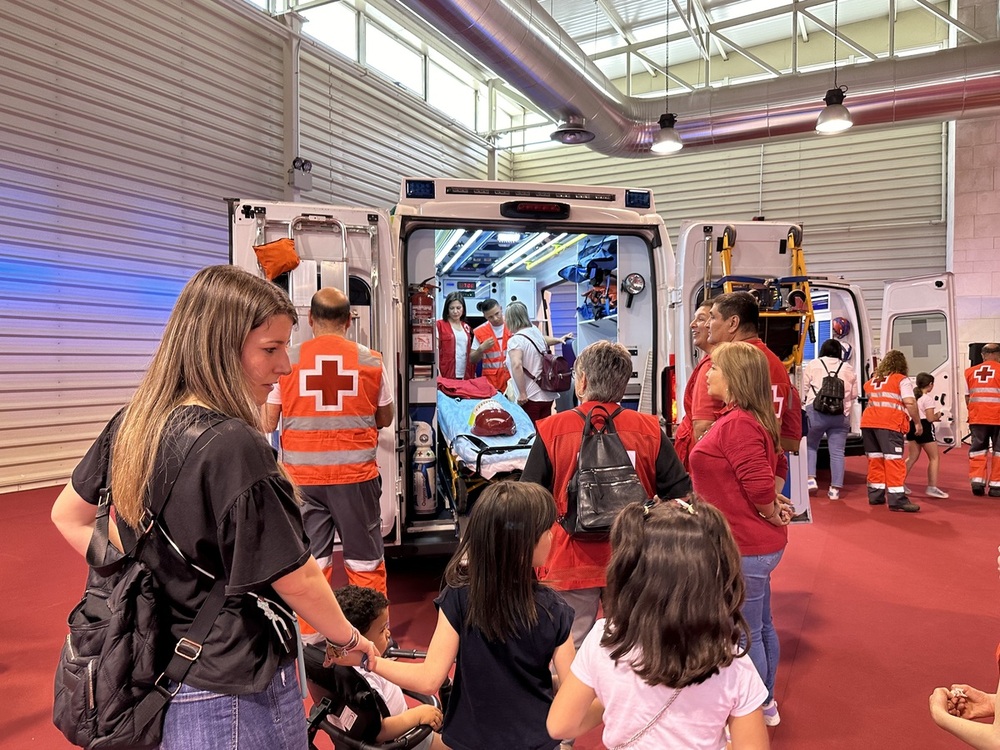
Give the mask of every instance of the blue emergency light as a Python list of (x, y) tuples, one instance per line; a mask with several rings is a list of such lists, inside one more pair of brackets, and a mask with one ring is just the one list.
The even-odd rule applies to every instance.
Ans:
[(647, 209), (651, 209), (651, 191), (626, 189), (625, 194), (625, 204), (626, 208)]
[(436, 198), (435, 185), (434, 180), (413, 180), (407, 179), (405, 182), (405, 196), (409, 199), (425, 199), (430, 200)]

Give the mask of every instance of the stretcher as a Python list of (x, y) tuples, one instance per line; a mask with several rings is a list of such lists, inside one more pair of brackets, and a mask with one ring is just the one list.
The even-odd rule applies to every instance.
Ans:
[(491, 398), (499, 403), (513, 416), (516, 432), (511, 436), (483, 437), (472, 434), (471, 418), (473, 410), (484, 399), (452, 397), (438, 391), (437, 396), (437, 417), (439, 444), (440, 485), (444, 485), (458, 511), (462, 512), (467, 508), (470, 493), (477, 493), (493, 479), (516, 478), (522, 471), (535, 438), (535, 428), (529, 416), (519, 405), (508, 400), (501, 394), (496, 394)]

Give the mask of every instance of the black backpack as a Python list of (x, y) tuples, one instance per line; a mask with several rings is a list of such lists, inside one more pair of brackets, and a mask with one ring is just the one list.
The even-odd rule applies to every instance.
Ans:
[[(587, 415), (577, 409), (572, 410), (584, 420), (581, 442), (576, 469), (567, 486), (567, 513), (558, 521), (571, 536), (597, 537), (606, 536), (619, 512), (628, 504), (634, 502), (645, 502), (649, 499), (624, 446), (615, 429), (613, 418), (623, 410), (621, 406), (610, 414), (603, 405), (597, 405)], [(593, 423), (596, 412), (603, 412), (603, 423), (599, 428)]]
[(831, 374), (825, 363), (821, 358), (820, 361), (827, 373), (821, 383), (820, 390), (816, 390), (815, 386), (811, 386), (815, 394), (813, 405), (815, 412), (831, 415), (844, 415), (845, 382), (839, 378), (839, 373), (844, 363), (841, 361), (835, 372)]

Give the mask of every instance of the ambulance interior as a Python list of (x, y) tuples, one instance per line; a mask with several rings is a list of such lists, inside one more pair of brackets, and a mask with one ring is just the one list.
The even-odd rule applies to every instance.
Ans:
[[(632, 354), (634, 368), (623, 405), (637, 409), (645, 398), (644, 411), (651, 411), (652, 347), (657, 338), (651, 232), (645, 227), (626, 233), (621, 227), (512, 226), (453, 224), (444, 228), (421, 228), (403, 236), (406, 280), (410, 286), (425, 281), (433, 287), (435, 319), (444, 319), (444, 299), (454, 291), (464, 296), (467, 322), (472, 329), (486, 321), (476, 303), (495, 298), (505, 311), (510, 302), (523, 301), (533, 322), (544, 335), (559, 337), (572, 332), (573, 339), (551, 351), (570, 360), (589, 344), (600, 339), (623, 342)], [(534, 428), (521, 407), (498, 393), (493, 397), (515, 416), (517, 431), (510, 437), (472, 438), (469, 411), (481, 399), (453, 399), (437, 392), (438, 358), (432, 366), (411, 363), (409, 370), (409, 417), (417, 451), (422, 446), (434, 446), (433, 464), (426, 448), (416, 458), (408, 497), (414, 498), (412, 527), (444, 521), (466, 511), (488, 481), (519, 477), (534, 438)], [(577, 403), (572, 389), (556, 398), (555, 412), (573, 408)]]

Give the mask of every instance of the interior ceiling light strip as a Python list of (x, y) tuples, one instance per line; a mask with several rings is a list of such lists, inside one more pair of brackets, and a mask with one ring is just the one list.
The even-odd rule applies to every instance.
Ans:
[(476, 230), (472, 236), (467, 240), (457, 252), (455, 252), (442, 269), (440, 273), (442, 275), (446, 274), (455, 263), (475, 241), (476, 242), (483, 233), (483, 230)]
[(554, 245), (550, 251), (538, 259), (525, 264), (526, 269), (529, 270), (571, 247), (578, 242), (588, 236), (587, 234), (579, 234), (567, 242), (561, 245)]
[(495, 263), (490, 269), (489, 273), (498, 273), (516, 260), (532, 250), (535, 247), (546, 240), (551, 235), (547, 232), (542, 232), (527, 237), (524, 241), (505, 256)]

